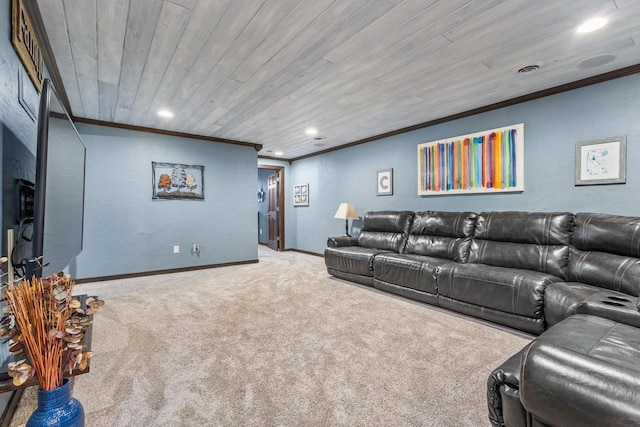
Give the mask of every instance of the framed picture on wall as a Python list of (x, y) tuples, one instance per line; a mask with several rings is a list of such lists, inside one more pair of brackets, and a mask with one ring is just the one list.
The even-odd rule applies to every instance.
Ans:
[(294, 185), (294, 201), (293, 206), (309, 206), (309, 184), (302, 184), (300, 185)]
[(394, 169), (390, 168), (377, 171), (377, 195), (380, 196), (389, 195), (393, 195), (393, 170)]
[(204, 166), (198, 165), (188, 165), (169, 163), (152, 162), (152, 176), (153, 188), (152, 199), (204, 200)]
[(597, 140), (578, 142), (576, 143), (575, 170), (575, 185), (617, 184), (626, 182), (626, 136), (618, 136), (609, 138)]
[(465, 135), (447, 138), (418, 145), (418, 196), (435, 196), (453, 194), (508, 192), (524, 192), (524, 123), (499, 128), (487, 130)]

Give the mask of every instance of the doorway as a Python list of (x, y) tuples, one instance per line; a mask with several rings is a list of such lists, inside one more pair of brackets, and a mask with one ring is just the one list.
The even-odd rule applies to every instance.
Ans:
[(284, 167), (280, 166), (260, 165), (258, 169), (258, 243), (265, 245), (276, 251), (282, 251), (285, 249), (284, 240)]

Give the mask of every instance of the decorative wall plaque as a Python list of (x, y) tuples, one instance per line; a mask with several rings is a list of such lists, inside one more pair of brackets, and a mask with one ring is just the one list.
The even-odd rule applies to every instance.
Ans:
[(29, 76), (40, 93), (42, 91), (44, 67), (43, 55), (31, 21), (28, 15), (22, 0), (13, 0), (12, 5), (12, 43), (14, 48), (22, 62)]

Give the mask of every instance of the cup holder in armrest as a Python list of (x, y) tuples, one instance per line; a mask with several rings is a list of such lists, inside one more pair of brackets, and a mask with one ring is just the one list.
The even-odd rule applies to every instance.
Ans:
[(620, 307), (626, 307), (626, 305), (618, 302), (608, 301), (602, 301), (603, 304), (611, 306)]
[(615, 296), (607, 296), (606, 298), (614, 301), (621, 302), (625, 302), (629, 303), (631, 302), (629, 299)]

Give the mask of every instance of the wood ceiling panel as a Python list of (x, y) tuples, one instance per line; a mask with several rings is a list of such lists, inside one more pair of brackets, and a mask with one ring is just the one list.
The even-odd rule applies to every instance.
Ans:
[[(250, 55), (279, 23), (292, 10), (296, 3), (290, 0), (268, 0), (254, 15), (231, 45), (222, 56), (215, 66), (211, 70), (208, 79), (189, 100), (189, 106), (192, 111), (185, 123), (188, 126), (194, 126), (207, 115), (207, 109), (219, 106), (225, 98), (235, 91), (241, 85), (236, 80), (229, 79), (229, 75)], [(224, 90), (231, 87), (235, 90)]]
[(283, 49), (305, 28), (315, 19), (327, 9), (336, 0), (301, 0), (296, 6), (265, 38), (249, 57), (245, 60), (231, 73), (230, 78), (238, 81), (245, 82), (252, 76), (265, 64), (275, 56), (279, 51)]
[[(61, 0), (41, 0), (38, 5), (41, 14), (45, 17), (44, 24), (49, 40), (51, 48), (55, 53), (57, 66), (62, 76), (76, 76), (76, 73), (68, 34), (66, 18), (63, 5)], [(71, 113), (80, 116), (86, 116), (83, 106), (77, 79), (72, 77), (64, 81), (64, 88), (72, 108)]]
[(79, 90), (85, 114), (91, 117), (99, 117), (99, 98), (97, 52), (97, 23), (96, 0), (64, 0), (63, 4), (67, 20), (67, 27)]
[(360, 2), (340, 2), (338, 6), (328, 9), (334, 13), (328, 15), (328, 19), (333, 18), (328, 24), (323, 32), (326, 36), (315, 41), (311, 40), (311, 45), (283, 68), (265, 84), (251, 94), (252, 100), (243, 104), (242, 108), (235, 108), (223, 118), (223, 124), (231, 129), (249, 119), (254, 114), (262, 110), (266, 104), (273, 100), (273, 93), (278, 91), (277, 97), (290, 93), (290, 88), (296, 87), (296, 83), (285, 85), (293, 79), (310, 81), (309, 73), (317, 72), (318, 68), (331, 68), (331, 63), (323, 60), (319, 61), (324, 55), (374, 21), (389, 10), (394, 5), (387, 0), (371, 0), (368, 4), (372, 7), (362, 7), (349, 14), (349, 6)]
[(119, 85), (117, 105), (114, 121), (127, 124), (133, 106), (142, 74), (147, 60), (148, 54), (161, 12), (163, 4), (163, 0), (150, 0), (138, 1), (134, 0), (130, 2), (124, 45)]
[[(73, 113), (77, 116), (264, 144), (261, 154), (282, 149), (287, 157), (294, 157), (454, 114), (624, 67), (640, 63), (640, 0), (583, 0), (576, 2), (513, 0), (47, 0), (37, 1)], [(603, 30), (587, 35), (576, 35), (575, 28), (582, 20), (596, 14), (604, 14), (611, 20)], [(513, 71), (536, 60), (547, 63), (540, 71), (522, 76)], [(315, 126), (326, 139), (318, 142), (303, 133), (307, 126)], [(177, 115), (172, 121), (157, 117), (156, 111), (168, 107)], [(582, 62), (597, 55), (613, 55), (610, 62)]]
[[(273, 89), (279, 82), (284, 76), (285, 81), (291, 78), (291, 73), (297, 74), (305, 68), (304, 60), (309, 58), (309, 51), (333, 33), (338, 31), (341, 25), (347, 25), (343, 22), (368, 3), (366, 0), (333, 2), (329, 8), (322, 10), (318, 16), (314, 19), (289, 43), (279, 51), (244, 83), (240, 89), (221, 104), (232, 111), (235, 105), (249, 109), (250, 105), (245, 104), (259, 101), (268, 91)], [(322, 57), (325, 53), (319, 54), (312, 58), (314, 61)]]
[(129, 0), (116, 0), (107, 2), (103, 1), (97, 1), (97, 47), (98, 69), (98, 85), (100, 100), (100, 120), (113, 121), (117, 102), (118, 91), (124, 46), (124, 41), (129, 5)]
[(133, 106), (133, 112), (130, 117), (130, 122), (136, 125), (145, 125), (144, 119), (156, 92), (174, 54), (193, 10), (171, 2), (165, 2), (162, 8), (158, 22), (159, 29), (155, 31), (149, 50), (148, 55), (137, 91)]
[(144, 121), (149, 127), (154, 127), (160, 119), (156, 114), (156, 110), (165, 109), (177, 111), (177, 105), (172, 105), (170, 101), (174, 96), (179, 86), (187, 77), (188, 73), (195, 62), (202, 55), (203, 50), (208, 43), (213, 43), (211, 36), (232, 0), (210, 0), (198, 2), (183, 33), (175, 52), (152, 101)]
[[(324, 57), (327, 60), (336, 63), (341, 63), (346, 61), (355, 56), (357, 57), (365, 53), (388, 47), (383, 44), (391, 37), (385, 37), (391, 32), (399, 30), (403, 27), (411, 26), (408, 21), (415, 21), (415, 17), (423, 13), (438, 0), (407, 0), (378, 19)], [(449, 4), (457, 4), (461, 1), (450, 1)]]
[(98, 80), (115, 85), (119, 84), (123, 53), (124, 47), (124, 42), (129, 5), (129, 0), (115, 0), (111, 1), (97, 1), (97, 42), (98, 64)]
[(209, 38), (210, 42), (205, 47), (192, 66), (171, 101), (171, 105), (177, 112), (177, 118), (185, 119), (191, 115), (187, 103), (191, 104), (191, 99), (199, 90), (200, 86), (208, 80), (212, 70), (244, 28), (262, 5), (262, 1), (249, 2), (247, 3), (240, 0), (234, 0), (228, 7)]

